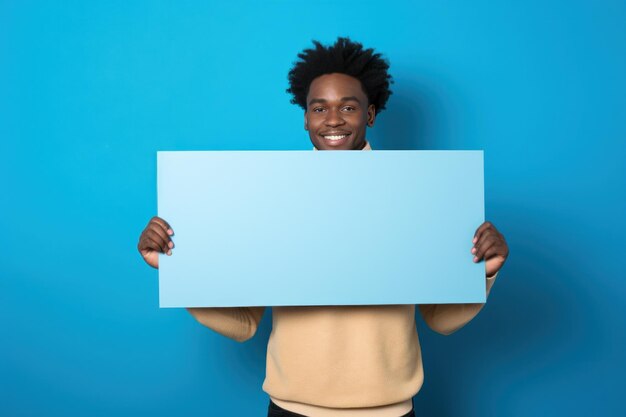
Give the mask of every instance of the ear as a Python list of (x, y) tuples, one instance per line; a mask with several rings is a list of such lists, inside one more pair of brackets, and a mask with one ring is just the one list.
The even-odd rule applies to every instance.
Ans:
[(306, 110), (304, 113), (304, 130), (308, 131), (307, 114)]
[(368, 106), (367, 117), (367, 123), (368, 127), (373, 127), (375, 120), (376, 116), (375, 107), (372, 103)]

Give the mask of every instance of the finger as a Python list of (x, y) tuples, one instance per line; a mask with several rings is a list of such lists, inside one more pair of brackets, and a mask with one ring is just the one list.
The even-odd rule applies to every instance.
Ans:
[(482, 232), (479, 239), (478, 239), (476, 243), (477, 245), (486, 240), (494, 238), (501, 238), (501, 235), (493, 228), (488, 228)]
[(498, 241), (496, 237), (492, 237), (490, 238), (484, 239), (480, 244), (475, 247), (475, 259), (477, 258), (479, 260), (483, 259), (484, 253), (491, 247), (496, 244), (497, 244)]
[(158, 244), (161, 250), (160, 251), (164, 253), (166, 253), (169, 249), (168, 241), (162, 238), (157, 232), (152, 229), (150, 229), (146, 231), (146, 237), (149, 238)]
[(144, 241), (143, 245), (145, 246), (145, 250), (151, 250), (155, 251), (159, 253), (164, 253), (168, 255), (171, 255), (172, 253), (171, 249), (167, 248), (164, 250), (162, 245), (158, 241), (153, 239), (149, 237), (145, 237), (143, 241)]
[(486, 231), (482, 233), (480, 238), (478, 241), (474, 243), (474, 245), (471, 250), (471, 253), (476, 254), (481, 246), (485, 245), (486, 241), (487, 242), (492, 240), (497, 237), (489, 230)]
[(172, 235), (173, 231), (171, 227), (168, 222), (167, 222), (163, 219), (157, 216), (155, 216), (151, 219), (150, 223), (155, 223), (159, 225), (164, 229), (167, 234)]
[(472, 253), (477, 253), (479, 248), (485, 244), (485, 243), (490, 241), (494, 239), (503, 242), (504, 240), (502, 235), (493, 228), (489, 228), (483, 232), (478, 240), (474, 245), (474, 249), (472, 249)]
[(155, 223), (151, 223), (148, 228), (148, 231), (152, 231), (156, 233), (165, 241), (169, 248), (173, 247), (173, 243), (171, 242), (171, 238), (161, 225)]
[(487, 230), (492, 227), (493, 227), (492, 223), (488, 221), (487, 221), (478, 227), (476, 231), (474, 236), (473, 243), (475, 243), (479, 241), (482, 234)]
[(495, 257), (499, 256), (504, 257), (504, 254), (502, 253), (502, 249), (499, 245), (495, 244), (489, 248), (485, 251), (483, 256), (485, 260), (489, 260)]
[(148, 251), (152, 250), (153, 251), (162, 252), (162, 247), (158, 242), (151, 238), (147, 236), (146, 236), (140, 241), (139, 248), (140, 252)]

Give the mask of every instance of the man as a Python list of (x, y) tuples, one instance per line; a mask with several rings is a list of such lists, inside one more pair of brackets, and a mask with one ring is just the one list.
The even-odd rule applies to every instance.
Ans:
[[(414, 319), (415, 305), (378, 305), (374, 306), (337, 306), (273, 307), (273, 329), (268, 344), (266, 378), (262, 388), (270, 395), (269, 416), (413, 416), (412, 397), (421, 389), (423, 372), (420, 347)], [(304, 110), (304, 124), (315, 150), (370, 150), (365, 129), (374, 125), (376, 115), (383, 110), (390, 95), (388, 65), (379, 54), (345, 38), (339, 38), (334, 45), (326, 47), (315, 41), (315, 48), (303, 51), (289, 73), (290, 87), (287, 91), (293, 95), (292, 103), (300, 105)], [(189, 312), (201, 323), (219, 333), (239, 341), (245, 341), (254, 335), (264, 312), (264, 307), (236, 308), (188, 308)], [(485, 221), (467, 241), (472, 241), (471, 255), (475, 263), (485, 259), (487, 296), (508, 255), (508, 248), (504, 238), (491, 223)], [(429, 326), (439, 333), (450, 334), (470, 321), (482, 308), (483, 304), (451, 304), (447, 305), (419, 305), (420, 312)], [(141, 234), (138, 249), (148, 264), (158, 268), (158, 252), (173, 255), (172, 229), (165, 220), (154, 217)], [(348, 207), (356, 215), (364, 215), (360, 207)]]

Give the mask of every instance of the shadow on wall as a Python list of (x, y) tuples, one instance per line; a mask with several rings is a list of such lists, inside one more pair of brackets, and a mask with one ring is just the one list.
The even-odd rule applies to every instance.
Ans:
[[(582, 270), (565, 252), (558, 233), (533, 226), (546, 221), (539, 212), (520, 212), (518, 207), (500, 207), (497, 225), (507, 238), (511, 254), (490, 295), (488, 303), (478, 316), (464, 328), (446, 337), (431, 332), (417, 314), (425, 371), (425, 385), (415, 398), (415, 409), (425, 415), (451, 416), (466, 415), (518, 415), (519, 410), (528, 410), (528, 398), (541, 399), (541, 391), (553, 389), (558, 385), (553, 379), (579, 372), (580, 363), (586, 359), (586, 353), (576, 349), (585, 344), (589, 335), (586, 330), (593, 325), (581, 307), (581, 295), (592, 290), (580, 287)], [(505, 403), (510, 409), (498, 408)]]

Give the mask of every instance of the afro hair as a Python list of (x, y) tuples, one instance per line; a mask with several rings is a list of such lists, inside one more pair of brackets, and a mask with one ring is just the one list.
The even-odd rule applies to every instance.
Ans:
[(310, 85), (314, 79), (324, 74), (341, 73), (357, 78), (360, 82), (370, 104), (374, 104), (376, 115), (384, 109), (388, 99), (392, 92), (389, 87), (393, 82), (392, 77), (388, 72), (389, 64), (387, 60), (383, 59), (380, 53), (375, 53), (373, 49), (363, 49), (362, 44), (352, 41), (348, 38), (339, 37), (332, 46), (325, 47), (319, 42), (314, 40), (315, 49), (306, 49), (298, 54), (299, 61), (295, 62), (288, 74), (288, 78), (290, 87), (286, 91), (292, 95), (291, 103), (299, 105), (306, 111), (307, 107), (306, 100)]

